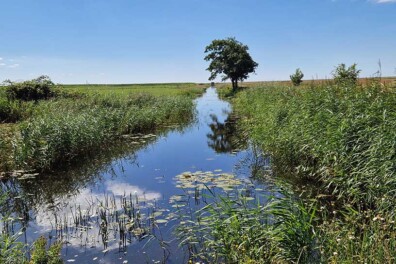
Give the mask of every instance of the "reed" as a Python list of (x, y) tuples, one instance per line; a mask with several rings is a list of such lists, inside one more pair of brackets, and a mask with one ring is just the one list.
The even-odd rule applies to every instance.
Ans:
[(373, 263), (392, 263), (396, 260), (395, 235), (395, 210), (393, 204), (396, 197), (396, 184), (395, 169), (396, 159), (395, 150), (396, 112), (394, 106), (396, 102), (395, 88), (375, 81), (367, 81), (365, 85), (324, 83), (307, 85), (303, 87), (275, 86), (266, 86), (247, 89), (237, 94), (234, 99), (235, 110), (242, 116), (242, 127), (250, 136), (254, 143), (271, 156), (274, 163), (273, 168), (277, 174), (294, 183), (296, 189), (308, 191), (303, 197), (313, 199), (317, 202), (319, 221), (314, 223), (318, 251), (320, 262), (327, 263), (357, 263), (369, 260)]
[(57, 100), (43, 101), (36, 105), (32, 111), (31, 117), (22, 122), (18, 123), (17, 132), (5, 142), (0, 142), (4, 153), (6, 144), (14, 146), (10, 156), (9, 148), (7, 151), (14, 165), (7, 167), (47, 170), (52, 168), (55, 164), (68, 162), (78, 156), (97, 150), (126, 134), (147, 133), (154, 132), (162, 126), (184, 122), (191, 119), (193, 115), (193, 102), (189, 97), (181, 96), (172, 97), (168, 96), (158, 97), (145, 94), (132, 94), (128, 96), (114, 95), (92, 95), (77, 99), (62, 98)]
[(223, 263), (313, 263), (318, 260), (319, 255), (315, 240), (316, 239), (313, 224), (317, 217), (314, 205), (307, 206), (296, 200), (293, 194), (284, 191), (284, 197), (266, 196), (263, 200), (256, 197), (245, 196), (245, 191), (236, 189), (221, 195), (211, 192), (198, 198), (207, 204), (193, 213), (188, 213), (188, 210), (178, 210), (180, 223), (176, 229), (176, 233), (180, 240), (180, 245), (188, 249), (190, 253), (190, 258), (192, 262)]

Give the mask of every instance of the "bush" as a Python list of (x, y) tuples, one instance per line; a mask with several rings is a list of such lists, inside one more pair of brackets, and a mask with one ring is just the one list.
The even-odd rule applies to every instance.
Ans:
[(9, 82), (9, 85), (6, 90), (7, 99), (11, 100), (32, 101), (36, 101), (44, 99), (48, 99), (55, 96), (54, 90), (55, 86), (48, 76), (41, 76), (36, 79), (31, 80), (20, 83), (15, 83)]
[(300, 69), (298, 68), (294, 74), (290, 75), (290, 78), (294, 86), (298, 86), (303, 82), (302, 79), (304, 76), (304, 75)]
[(336, 83), (340, 85), (346, 85), (357, 84), (358, 78), (361, 71), (356, 69), (357, 64), (354, 64), (347, 68), (345, 64), (339, 64), (333, 72), (332, 74)]
[(48, 250), (46, 249), (47, 247), (47, 240), (43, 237), (42, 236), (34, 242), (31, 261), (29, 262), (32, 264), (59, 264), (63, 263), (62, 259), (60, 257), (60, 252), (62, 248), (62, 243), (58, 242), (50, 246)]

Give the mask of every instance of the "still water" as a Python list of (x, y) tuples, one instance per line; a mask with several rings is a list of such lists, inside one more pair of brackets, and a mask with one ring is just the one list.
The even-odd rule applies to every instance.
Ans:
[[(196, 196), (197, 190), (202, 191), (216, 179), (221, 178), (223, 190), (225, 185), (258, 184), (250, 180), (256, 161), (251, 149), (241, 147), (244, 140), (235, 135), (235, 124), (232, 120), (230, 104), (220, 99), (215, 88), (211, 87), (200, 98), (196, 99), (196, 119), (193, 123), (183, 127), (168, 128), (166, 132), (150, 135), (128, 138), (118, 147), (81, 161), (77, 169), (70, 168), (56, 174), (19, 182), (17, 189), (23, 190), (25, 203), (15, 202), (15, 210), (22, 212), (27, 209), (24, 217), (26, 230), (20, 240), (30, 243), (42, 235), (51, 240), (62, 239), (65, 243), (61, 254), (66, 263), (186, 263), (189, 258), (187, 251), (179, 246), (179, 242), (173, 233), (179, 220), (172, 216), (179, 207), (175, 202), (184, 199), (186, 195)], [(182, 182), (194, 178), (209, 179), (198, 187), (192, 181)], [(240, 142), (237, 149), (235, 142)], [(222, 188), (215, 188), (221, 192)], [(15, 188), (10, 185), (8, 189)]]

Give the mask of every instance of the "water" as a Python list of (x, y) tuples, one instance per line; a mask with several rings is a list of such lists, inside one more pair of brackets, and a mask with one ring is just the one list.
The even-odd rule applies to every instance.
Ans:
[[(77, 166), (53, 175), (43, 176), (37, 179), (21, 181), (17, 188), (24, 191), (23, 198), (16, 197), (14, 208), (27, 222), (25, 235), (21, 239), (30, 244), (42, 234), (53, 241), (56, 237), (61, 237), (66, 243), (62, 251), (62, 256), (66, 263), (186, 263), (189, 257), (186, 251), (179, 247), (173, 232), (177, 221), (168, 216), (176, 209), (168, 200), (175, 195), (186, 194), (185, 190), (180, 189), (180, 184), (175, 177), (188, 171), (192, 172), (201, 171), (206, 175), (232, 174), (247, 182), (257, 160), (250, 161), (253, 152), (234, 148), (235, 141), (241, 143), (242, 139), (235, 134), (235, 125), (232, 121), (230, 104), (219, 99), (215, 88), (208, 88), (203, 96), (196, 100), (197, 118), (194, 123), (183, 129), (175, 129), (163, 134), (140, 139), (140, 144), (127, 141), (105, 153), (98, 153), (98, 157), (93, 157), (81, 161), (82, 166)], [(132, 222), (121, 208), (123, 203), (135, 206), (131, 213), (141, 214), (139, 223)], [(122, 222), (123, 227), (130, 228), (130, 232), (123, 233), (119, 224), (108, 224), (103, 232), (103, 221), (100, 216), (100, 211), (110, 215), (105, 221)], [(150, 216), (154, 216), (158, 221), (154, 223)], [(12, 191), (13, 184), (5, 187)], [(190, 176), (178, 176), (189, 178)]]

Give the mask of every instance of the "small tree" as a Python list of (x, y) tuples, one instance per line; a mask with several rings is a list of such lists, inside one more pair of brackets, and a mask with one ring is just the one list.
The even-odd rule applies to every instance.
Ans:
[(204, 59), (207, 61), (211, 61), (207, 70), (211, 72), (210, 80), (214, 80), (218, 74), (222, 74), (222, 80), (231, 79), (233, 90), (234, 92), (238, 86), (238, 81), (242, 81), (247, 78), (249, 74), (254, 72), (258, 65), (251, 57), (248, 51), (249, 47), (245, 45), (233, 38), (226, 38), (228, 39), (217, 40), (213, 40), (211, 44), (206, 47), (205, 52), (209, 54)]
[(333, 72), (332, 74), (335, 82), (338, 84), (345, 85), (352, 85), (350, 84), (356, 85), (358, 80), (359, 74), (361, 71), (356, 68), (357, 64), (353, 64), (347, 68), (346, 69), (346, 65), (342, 63), (343, 64), (339, 64)]
[(33, 101), (37, 101), (43, 99), (49, 99), (55, 95), (54, 89), (56, 85), (51, 81), (49, 77), (44, 75), (30, 81), (26, 81), (19, 83), (15, 83), (8, 80), (4, 82), (7, 86), (6, 92), (8, 99), (12, 100)]
[(303, 82), (302, 80), (304, 76), (304, 75), (300, 69), (298, 69), (300, 68), (296, 69), (295, 73), (291, 75), (290, 74), (290, 78), (294, 86), (298, 86)]

